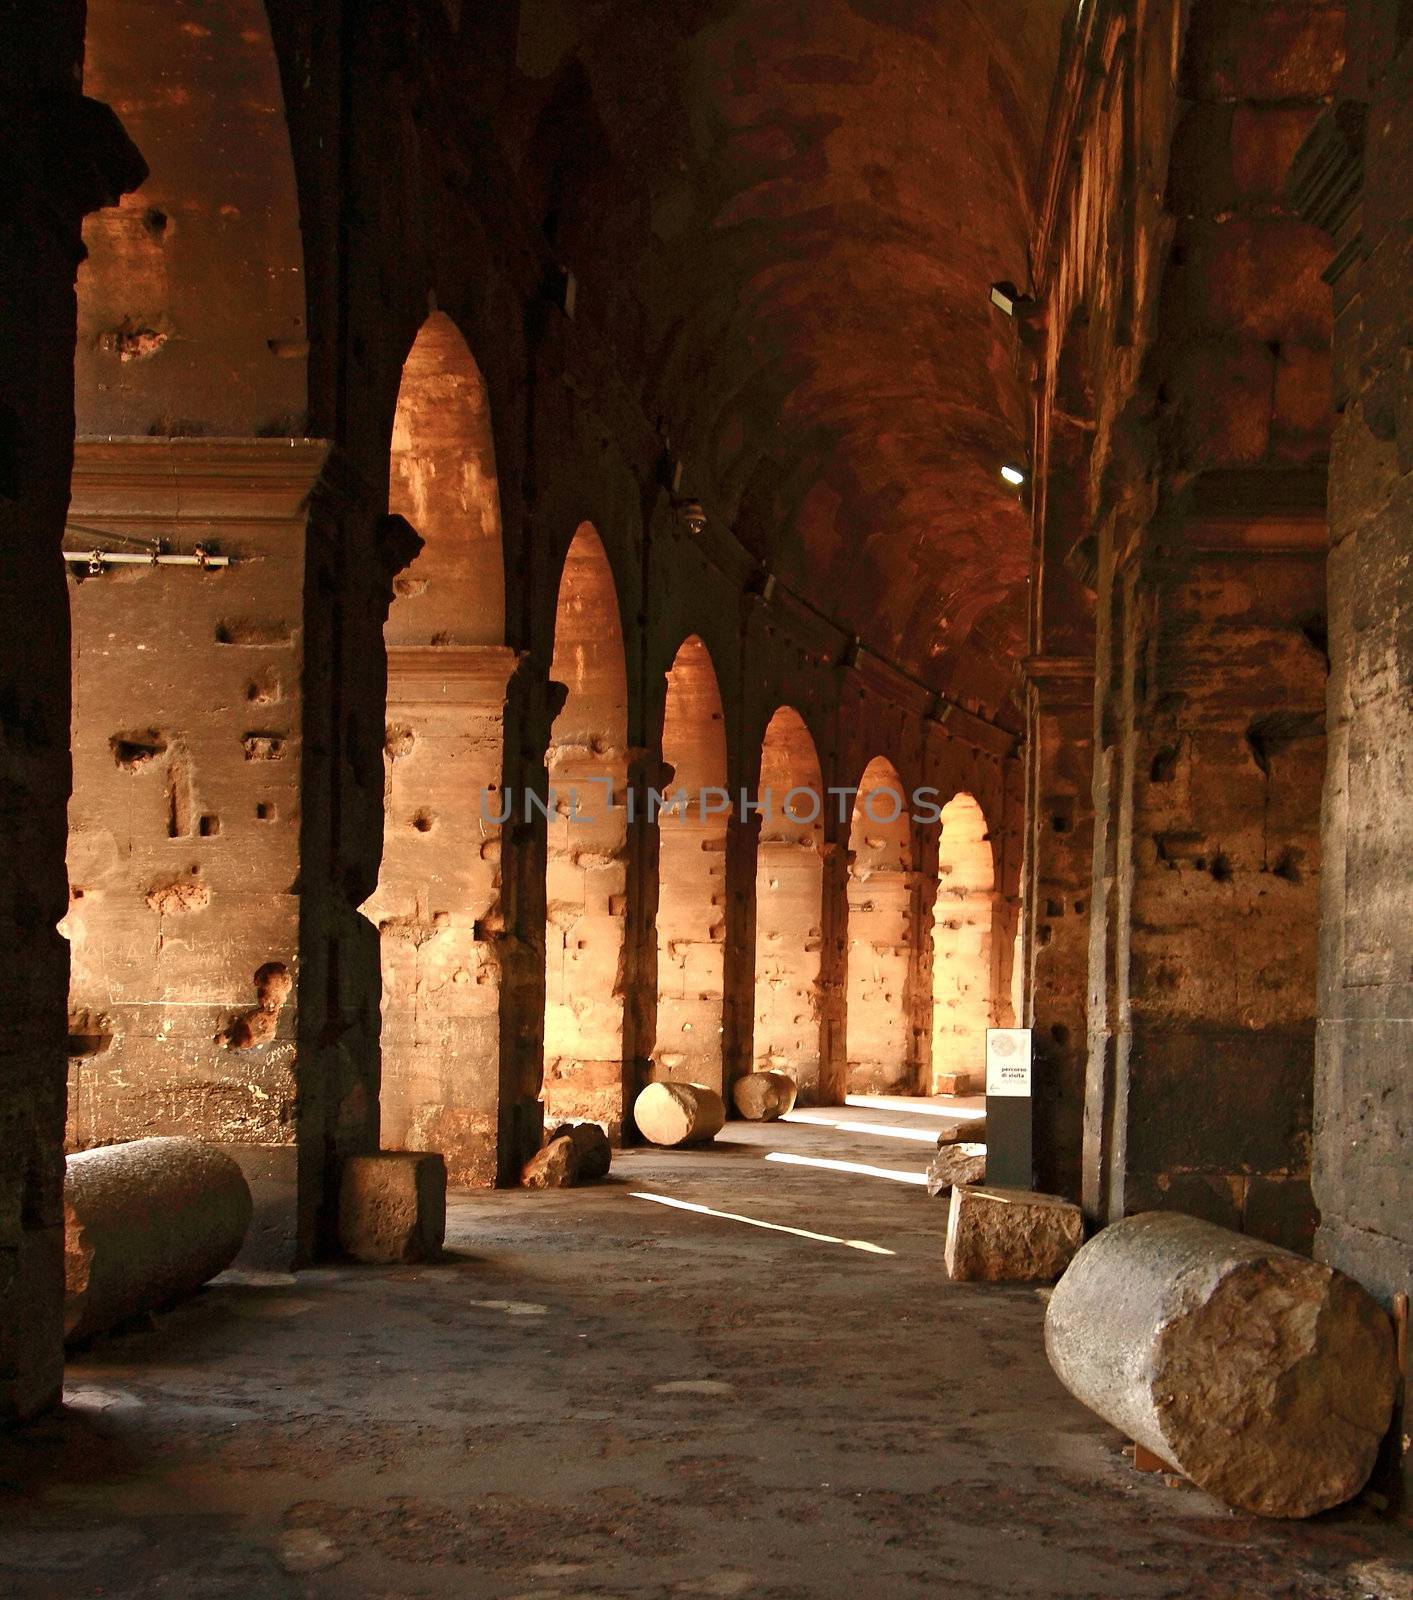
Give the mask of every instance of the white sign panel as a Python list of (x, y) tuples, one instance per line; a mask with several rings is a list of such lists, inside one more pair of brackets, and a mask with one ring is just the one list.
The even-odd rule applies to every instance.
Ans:
[(1026, 1097), (1031, 1095), (1032, 1032), (1025, 1028), (992, 1028), (987, 1030), (986, 1053), (986, 1095), (991, 1096)]

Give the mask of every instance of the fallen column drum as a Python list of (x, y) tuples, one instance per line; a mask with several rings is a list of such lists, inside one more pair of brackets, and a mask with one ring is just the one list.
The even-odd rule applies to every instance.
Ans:
[(725, 1108), (721, 1096), (705, 1086), (664, 1081), (650, 1084), (641, 1091), (634, 1104), (633, 1113), (638, 1129), (648, 1141), (659, 1146), (672, 1147), (708, 1142), (720, 1132), (725, 1122)]
[(252, 1213), (251, 1193), (237, 1163), (217, 1149), (186, 1138), (153, 1137), (77, 1153), (67, 1159), (64, 1189), (65, 1235), (65, 1339), (70, 1342), (93, 1335), (128, 1317), (164, 1306), (189, 1294), (230, 1265), (242, 1246)]
[(1047, 1356), (1061, 1381), (1081, 1402), (1206, 1491), (1239, 1510), (1275, 1517), (1305, 1517), (1347, 1501), (1366, 1484), (1391, 1417), (1395, 1386), (1394, 1344), (1390, 1319), (1358, 1283), (1309, 1259), (1182, 1214), (1150, 1212), (1111, 1224), (1082, 1247), (1052, 1293), (1044, 1325)]

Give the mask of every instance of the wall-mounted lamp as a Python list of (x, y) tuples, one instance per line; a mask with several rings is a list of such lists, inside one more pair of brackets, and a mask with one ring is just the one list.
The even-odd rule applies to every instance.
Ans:
[(1026, 473), (1023, 468), (1014, 464), (1008, 463), (1000, 466), (1000, 475), (1006, 483), (1014, 487), (1020, 487), (1026, 481)]
[(686, 532), (694, 537), (699, 537), (705, 533), (708, 520), (704, 509), (700, 502), (694, 499), (684, 499), (677, 503), (676, 509), (679, 522)]

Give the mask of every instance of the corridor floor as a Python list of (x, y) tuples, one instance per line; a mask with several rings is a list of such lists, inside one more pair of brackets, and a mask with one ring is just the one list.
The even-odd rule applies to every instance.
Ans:
[(432, 1268), (326, 1267), (292, 1276), (227, 1276), (149, 1329), (112, 1338), (72, 1362), (64, 1411), (0, 1444), (0, 1595), (23, 1597), (446, 1597), (540, 1600), (695, 1597), (999, 1600), (1003, 1597), (1400, 1597), (1413, 1594), (1408, 1533), (1361, 1505), (1302, 1525), (1276, 1525), (1230, 1515), (1193, 1489), (1132, 1472), (1117, 1435), (1064, 1394), (1042, 1355), (1043, 1295), (1033, 1288), (950, 1285), (941, 1264), (946, 1208), (920, 1185), (940, 1107), (883, 1103), (807, 1112), (783, 1126), (730, 1125), (716, 1147), (697, 1153), (626, 1152), (605, 1184), (564, 1193), (459, 1195), (450, 1206), (448, 1260)]

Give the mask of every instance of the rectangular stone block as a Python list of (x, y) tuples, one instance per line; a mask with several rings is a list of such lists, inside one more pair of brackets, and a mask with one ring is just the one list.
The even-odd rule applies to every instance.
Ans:
[(358, 1262), (381, 1264), (437, 1260), (445, 1237), (446, 1167), (442, 1157), (436, 1153), (394, 1151), (351, 1157), (343, 1165), (339, 1204), (339, 1242), (345, 1253)]
[(959, 1185), (952, 1190), (944, 1257), (949, 1276), (955, 1281), (1046, 1281), (1062, 1273), (1084, 1240), (1081, 1208), (1062, 1199), (1025, 1190)]
[(937, 1092), (946, 1095), (964, 1096), (979, 1092), (979, 1088), (975, 1075), (964, 1072), (944, 1074), (936, 1079)]

